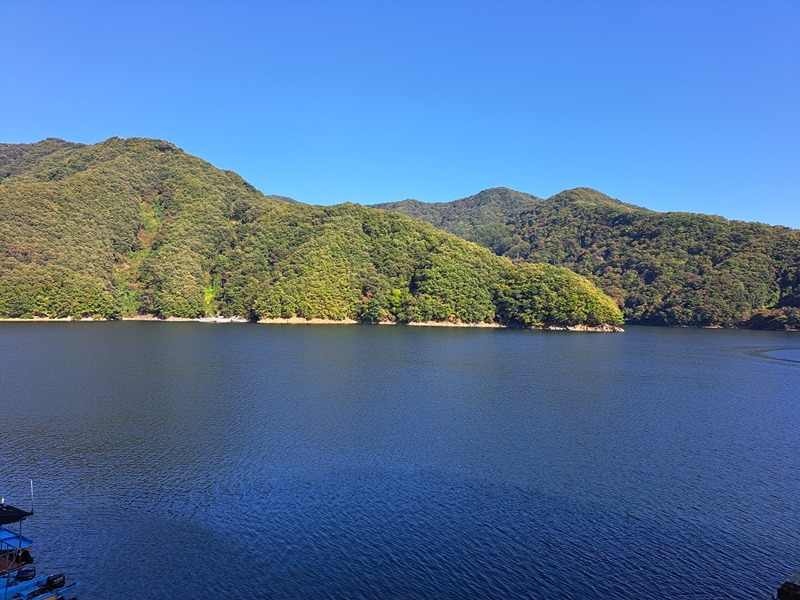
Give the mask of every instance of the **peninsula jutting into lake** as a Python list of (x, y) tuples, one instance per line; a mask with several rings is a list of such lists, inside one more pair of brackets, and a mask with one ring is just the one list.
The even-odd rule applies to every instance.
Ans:
[(293, 319), (396, 323), (484, 324), (517, 327), (613, 330), (622, 323), (697, 326), (738, 326), (780, 329), (800, 327), (800, 231), (689, 213), (655, 213), (584, 188), (566, 191), (546, 200), (504, 188), (491, 189), (469, 198), (437, 205), (409, 201), (373, 208), (352, 204), (320, 207), (262, 194), (234, 173), (220, 170), (164, 141), (143, 138), (115, 138), (89, 146), (51, 139), (33, 144), (0, 144), (0, 317), (13, 318), (200, 318), (221, 317), (260, 321)]

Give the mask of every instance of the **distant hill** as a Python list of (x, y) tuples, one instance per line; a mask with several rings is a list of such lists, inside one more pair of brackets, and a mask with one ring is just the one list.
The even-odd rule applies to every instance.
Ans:
[(545, 200), (503, 188), (494, 188), (454, 202), (424, 204), (413, 200), (377, 206), (421, 219), (487, 247), (518, 262), (541, 262), (566, 267), (587, 277), (617, 301), (629, 323), (702, 326), (739, 326), (781, 329), (800, 327), (800, 231), (791, 228), (728, 220), (721, 217), (690, 213), (661, 213), (618, 201), (590, 188), (567, 190)]
[(405, 216), (352, 204), (328, 207), (304, 205), (283, 197), (266, 197), (233, 172), (220, 170), (163, 140), (112, 138), (100, 144), (80, 145), (51, 139), (32, 145), (0, 144), (4, 176), (0, 188), (0, 317), (89, 317), (110, 318), (149, 313), (160, 317), (243, 316), (252, 319), (294, 317), (404, 322), (445, 321), (471, 323), (492, 322), (513, 326), (617, 325), (622, 315), (612, 300), (584, 278), (562, 268), (543, 264), (516, 265), (484, 248)]
[(428, 222), (439, 228), (463, 237), (474, 237), (476, 230), (498, 223), (504, 223), (522, 211), (532, 208), (541, 202), (540, 198), (506, 188), (499, 187), (485, 190), (476, 195), (451, 202), (427, 203), (416, 200), (409, 200), (373, 205), (377, 208), (399, 212)]

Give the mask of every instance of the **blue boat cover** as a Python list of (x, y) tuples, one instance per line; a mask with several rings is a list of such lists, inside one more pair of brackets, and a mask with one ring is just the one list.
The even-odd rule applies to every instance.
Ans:
[(29, 548), (33, 544), (33, 540), (23, 535), (5, 528), (0, 528), (0, 552), (4, 552)]

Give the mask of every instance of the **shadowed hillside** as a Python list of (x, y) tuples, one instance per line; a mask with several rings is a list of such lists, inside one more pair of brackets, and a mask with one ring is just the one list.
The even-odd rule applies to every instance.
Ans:
[(716, 216), (688, 213), (659, 213), (616, 200), (589, 188), (567, 190), (545, 200), (499, 188), (448, 203), (424, 204), (409, 201), (380, 206), (415, 216), (481, 244), (516, 261), (539, 262), (562, 266), (588, 277), (616, 300), (630, 323), (703, 326), (744, 326), (779, 329), (800, 327), (800, 231), (783, 227), (729, 220)]

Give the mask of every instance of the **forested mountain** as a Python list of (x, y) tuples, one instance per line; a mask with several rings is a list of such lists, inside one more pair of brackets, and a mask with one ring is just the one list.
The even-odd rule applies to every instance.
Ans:
[(72, 143), (54, 138), (49, 138), (33, 144), (0, 144), (0, 180), (30, 168), (44, 156), (65, 148), (80, 148), (83, 144)]
[(493, 239), (502, 229), (505, 234), (505, 223), (523, 211), (534, 208), (541, 202), (540, 198), (506, 188), (491, 188), (476, 195), (451, 202), (427, 203), (415, 200), (378, 204), (373, 207), (399, 212), (428, 222), (439, 228), (477, 242), (480, 238)]
[(516, 261), (539, 262), (563, 266), (589, 278), (620, 304), (628, 322), (648, 324), (704, 326), (744, 326), (770, 328), (800, 328), (800, 231), (784, 227), (729, 220), (716, 216), (688, 213), (660, 213), (624, 203), (589, 188), (570, 189), (545, 200), (498, 187), (455, 202), (422, 205), (414, 200), (378, 206), (422, 219), (481, 244)]
[(622, 323), (617, 305), (587, 280), (563, 268), (542, 264), (515, 265), (482, 247), (405, 216), (352, 204), (327, 207), (305, 205), (286, 198), (265, 196), (232, 172), (222, 171), (162, 140), (113, 138), (97, 145), (76, 145), (53, 139), (30, 145), (0, 145), (3, 174), (0, 187), (0, 315), (10, 317), (116, 317), (140, 314), (187, 317), (216, 314), (245, 316), (251, 319), (293, 317), (409, 322), (422, 321), (496, 322), (513, 326), (605, 325)]

